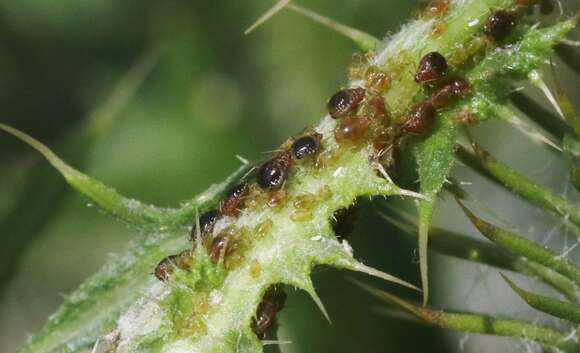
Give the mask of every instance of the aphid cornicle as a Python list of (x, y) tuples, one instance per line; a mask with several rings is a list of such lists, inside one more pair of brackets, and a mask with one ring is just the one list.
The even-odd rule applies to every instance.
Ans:
[(364, 137), (368, 130), (370, 125), (370, 120), (366, 117), (349, 117), (340, 121), (334, 130), (334, 134), (336, 142), (340, 144), (354, 144), (361, 140)]
[(419, 83), (423, 83), (432, 81), (437, 80), (445, 76), (447, 72), (448, 66), (446, 59), (444, 56), (437, 52), (430, 52), (423, 57), (420, 62), (417, 71), (415, 75), (415, 81)]
[(490, 39), (498, 42), (503, 40), (509, 36), (516, 25), (517, 21), (516, 15), (512, 12), (504, 10), (498, 10), (489, 16), (485, 25), (483, 29), (484, 34)]
[[(215, 224), (219, 218), (220, 214), (217, 209), (213, 209), (204, 213), (199, 217), (199, 221), (200, 231), (201, 235), (204, 236), (212, 233), (214, 228)], [(197, 226), (196, 228), (197, 221), (193, 226), (191, 232), (191, 239), (194, 240), (196, 239), (196, 234)]]
[(288, 176), (288, 172), (292, 159), (292, 153), (289, 151), (283, 151), (270, 160), (264, 163), (257, 171), (256, 180), (260, 187), (265, 190), (278, 190), (285, 182)]
[(269, 288), (258, 306), (256, 313), (256, 317), (252, 320), (251, 326), (253, 331), (260, 339), (264, 338), (266, 332), (271, 326), (274, 323), (277, 313), (283, 309), (286, 299), (286, 294), (280, 286), (274, 286)]
[(329, 113), (333, 118), (337, 119), (350, 113), (354, 111), (362, 101), (364, 98), (366, 92), (365, 88), (351, 88), (343, 89), (333, 95), (329, 100), (327, 104), (327, 108)]
[(240, 210), (244, 206), (244, 202), (250, 191), (249, 186), (245, 183), (240, 183), (230, 190), (224, 199), (220, 203), (219, 209), (222, 214), (228, 216), (235, 216), (239, 214)]
[(155, 269), (155, 275), (160, 281), (165, 282), (169, 277), (177, 269), (188, 271), (191, 269), (192, 261), (192, 250), (186, 250), (178, 254), (169, 256), (165, 258), (159, 262)]
[(320, 144), (321, 135), (315, 132), (314, 134), (301, 137), (295, 141), (292, 145), (292, 151), (296, 159), (302, 159), (306, 157), (314, 154), (319, 150)]
[(423, 102), (414, 106), (410, 114), (408, 119), (403, 127), (405, 131), (415, 134), (420, 134), (424, 133), (431, 128), (435, 120), (436, 115), (436, 111), (434, 107), (431, 103), (427, 102)]

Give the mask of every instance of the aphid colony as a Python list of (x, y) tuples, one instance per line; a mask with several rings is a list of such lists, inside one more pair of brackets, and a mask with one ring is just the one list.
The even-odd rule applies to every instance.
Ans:
[[(340, 90), (328, 100), (327, 109), (330, 116), (337, 121), (333, 138), (340, 145), (355, 145), (365, 138), (370, 137), (376, 153), (380, 158), (391, 154), (405, 134), (420, 135), (429, 131), (436, 119), (437, 110), (447, 107), (469, 91), (469, 85), (463, 78), (449, 75), (449, 66), (445, 57), (437, 52), (429, 52), (419, 61), (414, 80), (431, 93), (419, 103), (412, 107), (405, 121), (397, 124), (391, 121), (382, 93), (391, 83), (388, 75), (375, 68), (365, 68), (366, 87), (351, 87)], [(322, 136), (315, 131), (286, 142), (276, 154), (256, 170), (256, 184), (240, 183), (231, 189), (217, 207), (202, 214), (192, 228), (191, 237), (193, 248), (165, 258), (155, 267), (155, 276), (161, 281), (167, 281), (176, 270), (191, 271), (193, 251), (198, 244), (204, 246), (212, 262), (219, 263), (235, 256), (235, 230), (229, 229), (214, 235), (214, 227), (221, 217), (237, 217), (246, 206), (260, 197), (266, 195), (265, 204), (270, 207), (277, 207), (285, 198), (283, 187), (290, 174), (292, 166), (310, 157), (315, 168), (325, 165), (320, 159)], [(286, 295), (280, 286), (274, 286), (268, 289), (259, 305), (251, 326), (257, 337), (263, 338), (267, 330), (273, 323), (278, 312), (283, 308)], [(515, 13), (501, 10), (493, 13), (484, 25), (483, 32), (490, 40), (498, 42), (508, 37), (516, 23)], [(352, 232), (352, 224), (356, 216), (356, 206), (336, 210), (331, 218), (331, 224), (339, 241), (345, 238)], [(293, 203), (298, 212), (292, 218), (296, 221), (304, 221), (309, 219), (302, 210), (313, 203), (316, 196), (305, 194), (297, 197)], [(447, 2), (442, 0), (431, 1), (429, 13), (434, 14), (447, 10)], [(272, 226), (271, 221), (261, 225), (255, 232), (259, 233)]]

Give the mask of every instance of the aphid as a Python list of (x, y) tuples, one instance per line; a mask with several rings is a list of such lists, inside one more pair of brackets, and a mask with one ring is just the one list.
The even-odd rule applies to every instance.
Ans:
[(301, 137), (292, 144), (292, 151), (296, 159), (302, 159), (308, 156), (315, 154), (319, 150), (320, 144), (321, 135), (315, 132), (314, 134)]
[(348, 207), (339, 209), (334, 212), (331, 218), (331, 225), (335, 235), (341, 241), (345, 239), (351, 235), (354, 229), (355, 223), (358, 216), (358, 206), (355, 204)]
[[(212, 233), (214, 228), (215, 224), (219, 218), (220, 215), (218, 209), (212, 209), (202, 214), (199, 218), (200, 232), (202, 236), (205, 236)], [(190, 239), (195, 240), (196, 238), (196, 223), (192, 228)]]
[(333, 118), (337, 119), (350, 113), (354, 111), (358, 106), (364, 98), (366, 92), (365, 88), (351, 88), (343, 89), (333, 95), (329, 100), (327, 104), (327, 108), (329, 113)]
[(334, 135), (337, 143), (341, 144), (345, 144), (347, 143), (352, 144), (356, 143), (365, 136), (369, 127), (370, 123), (370, 119), (366, 117), (348, 117), (348, 118), (341, 120), (334, 130)]
[(186, 250), (181, 253), (176, 255), (172, 255), (165, 258), (159, 262), (155, 269), (155, 275), (160, 281), (165, 282), (169, 277), (176, 269), (180, 269), (188, 272), (191, 268), (192, 262), (192, 250)]
[(437, 20), (433, 22), (431, 34), (435, 36), (438, 36), (445, 32), (445, 31), (448, 27), (448, 26), (447, 22), (439, 20)]
[(269, 193), (268, 198), (266, 203), (268, 207), (274, 208), (279, 206), (283, 203), (286, 198), (286, 194), (285, 190), (281, 189), (283, 190), (279, 190)]
[(436, 112), (435, 108), (431, 103), (427, 102), (423, 102), (414, 106), (410, 114), (408, 119), (403, 127), (405, 131), (415, 134), (421, 134), (427, 131), (433, 124), (435, 120)]
[(468, 92), (470, 87), (468, 82), (461, 78), (454, 78), (431, 95), (427, 100), (435, 109), (439, 109), (448, 105), (451, 104), (454, 100)]
[(515, 13), (503, 10), (498, 10), (491, 15), (484, 26), (483, 31), (486, 36), (490, 39), (497, 42), (501, 41), (508, 37), (516, 25), (516, 18)]
[(388, 123), (387, 118), (388, 120), (388, 115), (385, 104), (384, 98), (380, 95), (375, 95), (369, 99), (368, 104), (370, 118), (380, 121), (384, 123)]
[(283, 151), (270, 160), (266, 162), (258, 169), (256, 179), (259, 186), (265, 190), (277, 190), (282, 187), (282, 186), (288, 177), (288, 170), (293, 157), (290, 151)]
[(445, 76), (447, 72), (448, 66), (446, 59), (444, 56), (437, 52), (430, 52), (423, 57), (420, 62), (419, 66), (415, 75), (415, 82), (421, 83), (433, 81), (441, 78)]
[(227, 243), (227, 237), (224, 235), (220, 234), (214, 238), (213, 239), (210, 246), (208, 250), (209, 255), (211, 259), (214, 263), (217, 263), (224, 252), (224, 248), (226, 247)]
[(245, 183), (240, 183), (230, 190), (224, 199), (220, 203), (220, 210), (221, 214), (229, 216), (234, 216), (238, 214), (241, 208), (243, 208), (245, 200), (248, 195), (250, 190), (248, 185)]
[(449, 1), (447, 0), (431, 0), (425, 7), (424, 11), (423, 9), (423, 14), (428, 17), (442, 16), (443, 15), (447, 12), (449, 5)]
[(256, 313), (256, 316), (253, 320), (251, 326), (253, 331), (260, 339), (264, 338), (266, 332), (271, 326), (274, 323), (277, 313), (283, 309), (287, 297), (285, 292), (278, 286), (273, 286), (267, 290), (262, 300), (258, 306)]

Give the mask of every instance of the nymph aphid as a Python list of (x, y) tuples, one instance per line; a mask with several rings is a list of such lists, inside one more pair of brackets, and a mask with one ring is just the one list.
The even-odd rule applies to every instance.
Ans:
[(160, 261), (156, 267), (154, 272), (156, 277), (161, 281), (165, 282), (169, 277), (177, 269), (188, 271), (191, 269), (192, 261), (192, 250), (186, 250), (179, 254), (169, 256)]
[(369, 117), (382, 123), (388, 123), (387, 118), (388, 120), (388, 114), (383, 96), (379, 95), (373, 95), (368, 101)]
[(369, 128), (370, 124), (370, 120), (366, 117), (349, 117), (340, 121), (336, 127), (334, 133), (335, 138), (338, 144), (354, 144), (360, 141), (366, 134)]
[(468, 82), (461, 78), (453, 78), (453, 79), (440, 88), (430, 96), (427, 100), (435, 109), (439, 109), (449, 105), (456, 99), (468, 92), (470, 87)]
[(318, 151), (320, 147), (320, 143), (321, 135), (315, 132), (314, 134), (301, 137), (295, 141), (292, 145), (292, 150), (293, 154), (296, 159), (302, 159), (306, 157), (314, 154)]
[(434, 107), (431, 103), (427, 102), (423, 102), (414, 106), (410, 114), (408, 119), (403, 127), (405, 131), (415, 134), (422, 134), (429, 130), (433, 124), (435, 120), (436, 115), (436, 111)]
[(447, 11), (449, 7), (449, 0), (432, 0), (428, 2), (423, 11), (423, 15), (430, 17), (440, 16), (444, 15)]
[(516, 25), (517, 21), (516, 15), (512, 12), (504, 10), (498, 10), (489, 16), (485, 25), (483, 29), (484, 34), (490, 39), (494, 41), (499, 42), (503, 40), (509, 36)]
[[(212, 233), (215, 224), (219, 218), (220, 214), (217, 209), (212, 209), (202, 214), (199, 218), (200, 232), (202, 236), (205, 236)], [(195, 222), (191, 232), (191, 239), (194, 240), (196, 239), (196, 226)]]
[(267, 330), (271, 327), (274, 322), (278, 312), (283, 309), (286, 299), (286, 293), (278, 286), (273, 286), (267, 290), (262, 300), (258, 306), (256, 313), (256, 317), (253, 319), (251, 327), (253, 331), (260, 339), (264, 337)]
[(419, 83), (423, 83), (432, 81), (437, 80), (445, 76), (447, 72), (448, 66), (446, 59), (444, 56), (437, 52), (430, 52), (423, 57), (420, 62), (417, 71), (415, 75), (415, 81)]
[(266, 162), (258, 169), (256, 179), (257, 182), (260, 187), (265, 190), (278, 190), (285, 182), (288, 176), (288, 172), (292, 159), (292, 153), (289, 151), (283, 151), (270, 160)]
[(364, 98), (366, 92), (365, 88), (351, 88), (343, 89), (333, 95), (329, 100), (327, 104), (327, 108), (329, 113), (332, 117), (336, 119), (344, 116), (351, 112), (355, 111), (358, 106)]
[(220, 203), (220, 210), (221, 214), (229, 216), (234, 216), (239, 213), (241, 208), (243, 208), (245, 200), (250, 190), (248, 185), (244, 183), (240, 183), (230, 190), (226, 196)]

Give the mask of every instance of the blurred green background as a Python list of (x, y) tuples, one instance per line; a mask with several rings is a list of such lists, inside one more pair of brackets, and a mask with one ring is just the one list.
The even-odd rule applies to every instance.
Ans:
[[(132, 197), (162, 206), (175, 206), (230, 174), (240, 163), (235, 155), (254, 160), (306, 125), (313, 124), (323, 115), (326, 99), (345, 81), (346, 67), (355, 49), (350, 41), (291, 12), (282, 12), (251, 35), (243, 36), (243, 30), (274, 2), (262, 0), (240, 1), (70, 1), (20, 0), (0, 3), (0, 121), (21, 129), (56, 149), (68, 162)], [(61, 302), (61, 294), (68, 293), (105, 262), (109, 254), (122, 248), (136, 232), (87, 206), (87, 202), (66, 187), (60, 176), (24, 145), (4, 134), (0, 135), (0, 297), (0, 352), (15, 352), (29, 334), (37, 330)], [(316, 284), (334, 322), (328, 325), (308, 297), (300, 293), (292, 293), (280, 321), (280, 338), (294, 341), (281, 349), (285, 352), (448, 352), (460, 348), (455, 340), (449, 340), (439, 332), (414, 323), (377, 314), (383, 305), (345, 280), (345, 274), (323, 269), (315, 273)], [(418, 283), (418, 269), (413, 241), (380, 235), (397, 233), (376, 216), (375, 205), (363, 204), (365, 220), (351, 241), (357, 255), (367, 263)], [(311, 9), (379, 36), (396, 30), (415, 12), (416, 1), (351, 0), (339, 2), (316, 0), (307, 2)], [(91, 116), (109, 116), (101, 110), (124, 75), (138, 62), (156, 57), (152, 71), (125, 105), (113, 112), (114, 124), (97, 134), (83, 127)], [(456, 305), (465, 300), (460, 291), (448, 292), (444, 282), (435, 297), (457, 296)], [(561, 186), (562, 164), (543, 181)], [(549, 152), (536, 146), (540, 158), (551, 158)], [(451, 207), (441, 215), (452, 218), (457, 210)], [(514, 143), (513, 134), (506, 134), (505, 140)]]

